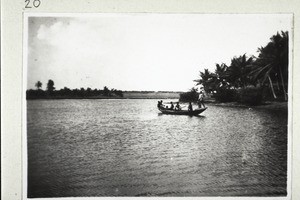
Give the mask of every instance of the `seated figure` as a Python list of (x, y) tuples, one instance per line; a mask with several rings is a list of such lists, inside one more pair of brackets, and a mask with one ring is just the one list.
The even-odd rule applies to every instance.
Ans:
[(173, 110), (174, 108), (173, 102), (171, 102), (170, 110)]
[(181, 108), (179, 104), (179, 103), (178, 101), (175, 107), (175, 110), (181, 110)]

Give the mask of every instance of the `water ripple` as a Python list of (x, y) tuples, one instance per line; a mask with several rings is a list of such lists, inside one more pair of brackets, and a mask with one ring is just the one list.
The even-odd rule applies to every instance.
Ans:
[(286, 196), (287, 144), (287, 114), (272, 113), (261, 110), (210, 106), (201, 116), (196, 117), (164, 115), (158, 114), (156, 107), (156, 100), (51, 100), (47, 101), (28, 101), (27, 117), (28, 157), (28, 197), (111, 196), (263, 196)]

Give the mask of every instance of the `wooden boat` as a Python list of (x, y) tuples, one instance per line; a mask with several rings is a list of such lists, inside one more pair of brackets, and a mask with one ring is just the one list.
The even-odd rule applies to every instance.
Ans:
[(203, 108), (198, 108), (192, 111), (184, 110), (171, 110), (166, 108), (160, 107), (157, 108), (164, 114), (177, 115), (189, 115), (193, 116), (198, 115), (203, 112), (207, 109), (207, 107)]

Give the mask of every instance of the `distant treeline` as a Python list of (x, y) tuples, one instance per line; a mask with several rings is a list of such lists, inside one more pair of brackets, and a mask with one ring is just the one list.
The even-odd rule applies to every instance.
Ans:
[[(232, 58), (229, 66), (223, 63), (221, 64), (216, 64), (214, 72), (210, 72), (208, 69), (204, 69), (204, 71), (200, 71), (200, 78), (194, 81), (199, 85), (203, 86), (204, 91), (218, 101), (223, 102), (231, 102), (235, 101), (248, 104), (257, 105), (266, 100), (279, 100), (288, 101), (288, 65), (289, 61), (288, 32), (280, 32), (270, 38), (270, 42), (264, 47), (257, 48), (259, 53), (258, 57), (251, 56), (247, 58), (246, 54)], [(188, 92), (181, 94), (180, 99), (182, 101), (194, 101), (198, 98), (197, 91), (193, 88)]]
[(59, 90), (55, 90), (54, 83), (54, 81), (50, 80), (49, 80), (47, 84), (47, 89), (45, 90), (40, 89), (42, 86), (42, 84), (39, 80), (35, 85), (37, 89), (35, 90), (31, 89), (26, 91), (26, 99), (66, 99), (70, 98), (70, 99), (91, 98), (122, 98), (123, 96), (123, 91), (115, 89), (109, 89), (106, 85), (102, 90), (100, 89), (83, 88), (77, 89), (70, 89), (66, 87), (63, 87), (65, 88)]
[(136, 91), (134, 90), (128, 91), (127, 90), (122, 92), (135, 93), (180, 93), (182, 92), (176, 91)]

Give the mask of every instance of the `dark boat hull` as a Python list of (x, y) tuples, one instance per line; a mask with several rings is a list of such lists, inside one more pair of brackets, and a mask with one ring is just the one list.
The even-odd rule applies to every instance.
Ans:
[(193, 116), (198, 115), (203, 112), (208, 108), (206, 107), (204, 108), (199, 108), (192, 111), (184, 110), (170, 110), (162, 108), (158, 108), (163, 114), (178, 115), (189, 115)]

